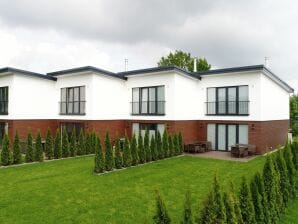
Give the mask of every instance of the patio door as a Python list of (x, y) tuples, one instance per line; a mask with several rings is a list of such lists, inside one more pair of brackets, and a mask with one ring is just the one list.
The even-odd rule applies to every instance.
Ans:
[(228, 136), (227, 140), (228, 138), (227, 150), (229, 151), (231, 150), (231, 146), (237, 143), (237, 126), (235, 125), (228, 125), (227, 127), (228, 131), (227, 135), (228, 134), (227, 138)]
[(226, 125), (222, 124), (218, 124), (217, 127), (217, 149), (220, 150), (226, 150)]

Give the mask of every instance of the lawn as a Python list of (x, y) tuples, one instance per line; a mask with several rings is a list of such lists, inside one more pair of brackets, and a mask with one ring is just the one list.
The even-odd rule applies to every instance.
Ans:
[[(93, 156), (33, 164), (23, 166), (0, 169), (0, 223), (121, 223), (152, 223), (152, 219), (155, 209), (155, 190), (159, 190), (164, 198), (174, 224), (179, 223), (181, 219), (185, 191), (189, 189), (192, 193), (193, 207), (197, 210), (200, 203), (210, 189), (214, 174), (217, 170), (222, 185), (226, 187), (231, 179), (238, 184), (242, 175), (252, 175), (257, 170), (261, 170), (265, 157), (260, 157), (247, 163), (196, 158), (187, 156), (173, 158), (98, 176), (93, 174)], [(288, 216), (286, 219), (291, 220)], [(296, 210), (298, 205), (296, 202)]]

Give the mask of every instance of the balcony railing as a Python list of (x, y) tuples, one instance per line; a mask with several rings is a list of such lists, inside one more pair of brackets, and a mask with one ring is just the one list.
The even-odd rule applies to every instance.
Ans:
[(0, 115), (7, 115), (8, 113), (8, 101), (0, 101)]
[(131, 114), (134, 115), (165, 115), (165, 101), (143, 101), (139, 102), (131, 102)]
[(60, 110), (60, 115), (85, 115), (85, 107), (86, 101), (72, 101), (70, 102), (59, 102)]
[(215, 102), (206, 102), (206, 114), (209, 115), (240, 115), (245, 116), (249, 115), (249, 101), (219, 101)]

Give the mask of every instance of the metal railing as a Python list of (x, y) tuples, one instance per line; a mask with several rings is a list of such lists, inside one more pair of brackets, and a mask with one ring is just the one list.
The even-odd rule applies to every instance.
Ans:
[(248, 115), (249, 113), (249, 101), (217, 101), (215, 102), (206, 102), (206, 114), (209, 115)]
[(165, 115), (165, 101), (140, 101), (136, 102), (131, 102), (131, 114), (134, 115)]
[(70, 102), (62, 101), (64, 102), (59, 102), (60, 114), (61, 115), (85, 115), (85, 111), (86, 101), (68, 101)]
[(5, 115), (9, 114), (8, 113), (8, 101), (0, 101), (0, 114)]

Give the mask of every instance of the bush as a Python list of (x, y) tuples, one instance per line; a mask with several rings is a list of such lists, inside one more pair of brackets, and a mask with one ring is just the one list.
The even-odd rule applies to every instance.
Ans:
[(43, 149), (42, 145), (42, 141), (40, 133), (40, 132), (39, 130), (36, 136), (35, 143), (35, 161), (42, 162), (44, 160)]
[(153, 216), (154, 223), (159, 224), (170, 224), (171, 222), (171, 220), (169, 216), (164, 202), (162, 198), (161, 197), (159, 192), (157, 192), (156, 197), (156, 213), (154, 217)]
[(192, 215), (191, 197), (191, 193), (188, 191), (187, 190), (185, 197), (184, 211), (182, 224), (193, 224)]
[(278, 218), (280, 217), (281, 213), (283, 213), (285, 208), (283, 204), (283, 199), (280, 186), (281, 179), (278, 167), (277, 158), (277, 153), (273, 154), (273, 162), (275, 171), (276, 185), (276, 207)]
[(296, 140), (292, 143), (291, 148), (291, 149), (293, 157), (292, 156), (293, 163), (294, 165), (296, 170), (298, 170), (298, 140)]
[(59, 129), (57, 129), (56, 132), (54, 140), (54, 158), (57, 159), (61, 158), (62, 154), (61, 143), (61, 137)]
[(230, 193), (226, 193), (226, 191), (223, 195), (224, 206), (226, 215), (226, 221), (223, 223), (232, 224), (236, 224), (238, 223), (236, 214), (235, 213), (234, 202), (232, 197)]
[(179, 155), (180, 153), (179, 147), (179, 143), (177, 134), (174, 134), (173, 137), (173, 143), (174, 153), (175, 155)]
[(95, 161), (94, 172), (96, 173), (100, 173), (104, 172), (105, 168), (104, 156), (102, 151), (102, 147), (100, 139), (97, 137), (96, 136), (95, 149)]
[(158, 159), (157, 147), (156, 146), (155, 138), (153, 135), (151, 138), (150, 145), (150, 149), (153, 162), (154, 161)]
[(91, 148), (91, 134), (90, 133), (86, 133), (85, 136), (85, 151), (86, 149), (85, 153), (86, 155), (90, 154)]
[(1, 165), (6, 166), (10, 165), (11, 163), (11, 158), (10, 143), (9, 138), (7, 134), (4, 134), (4, 137), (2, 141), (1, 159)]
[(26, 153), (25, 160), (27, 163), (35, 161), (34, 160), (34, 156), (33, 141), (30, 129), (27, 136)]
[(123, 154), (123, 166), (126, 167), (130, 167), (132, 162), (132, 157), (130, 149), (130, 145), (129, 140), (126, 134), (125, 137), (124, 145)]
[(53, 146), (51, 132), (49, 128), (47, 131), (45, 143), (45, 154), (47, 159), (50, 160), (53, 158)]
[(121, 156), (120, 145), (120, 140), (121, 139), (117, 138), (115, 144), (115, 166), (117, 169), (121, 169), (123, 165), (122, 154)]
[(146, 157), (144, 147), (143, 141), (143, 137), (142, 137), (141, 133), (139, 133), (138, 138), (138, 149), (139, 163), (142, 164), (146, 162)]
[(285, 162), (287, 167), (287, 173), (290, 185), (290, 189), (289, 192), (291, 197), (294, 198), (296, 197), (296, 172), (295, 167), (293, 161), (293, 157), (291, 149), (292, 146), (293, 148), (293, 145), (287, 145), (284, 151), (283, 150)]
[(20, 143), (17, 131), (15, 134), (13, 146), (13, 164), (18, 164), (22, 163), (22, 156), (20, 148)]
[(174, 152), (173, 139), (171, 135), (168, 136), (169, 148), (169, 155), (170, 157), (174, 156)]
[(255, 216), (254, 206), (253, 205), (250, 191), (248, 186), (247, 181), (245, 177), (242, 177), (242, 181), (239, 194), (239, 203), (241, 211), (242, 218), (244, 223), (247, 224), (252, 224), (256, 223)]
[(135, 134), (133, 134), (131, 141), (130, 149), (131, 149), (132, 165), (134, 166), (138, 164), (139, 162), (138, 149), (137, 142)]
[(146, 162), (150, 162), (152, 159), (150, 147), (149, 131), (147, 128), (145, 133), (144, 140), (144, 148), (146, 160)]
[(64, 129), (63, 127), (62, 142), (62, 157), (66, 158), (67, 157), (69, 156), (69, 143), (68, 134), (65, 127)]
[(76, 130), (77, 129), (73, 128), (72, 133), (70, 138), (70, 142), (69, 146), (70, 156), (72, 157), (76, 156), (77, 150)]
[(240, 206), (239, 199), (237, 195), (235, 194), (236, 190), (232, 181), (230, 184), (230, 195), (233, 201), (235, 215), (237, 220), (237, 224), (244, 224), (242, 217)]
[(256, 181), (254, 177), (251, 182), (251, 196), (254, 208), (255, 214), (255, 219), (257, 223), (264, 223), (264, 214), (263, 209), (261, 196), (259, 192), (257, 184), (259, 183), (257, 182)]
[(179, 132), (178, 136), (178, 140), (179, 154), (182, 154), (184, 150), (184, 148), (182, 136), (181, 132)]
[(86, 151), (85, 138), (84, 133), (82, 128), (80, 131), (78, 143), (77, 152), (78, 155), (85, 155), (86, 153)]
[(156, 136), (156, 144), (158, 159), (163, 159), (164, 157), (164, 155), (162, 143), (161, 135), (159, 131), (157, 131)]
[(93, 153), (91, 154), (95, 153), (96, 143), (96, 138), (97, 136), (95, 132), (93, 131), (91, 135), (91, 148), (90, 153)]
[(163, 134), (162, 141), (162, 142), (164, 157), (165, 158), (169, 157), (169, 149), (168, 134), (166, 128)]
[(115, 167), (113, 151), (111, 143), (111, 140), (108, 132), (106, 133), (105, 144), (105, 168), (107, 171), (111, 171)]

